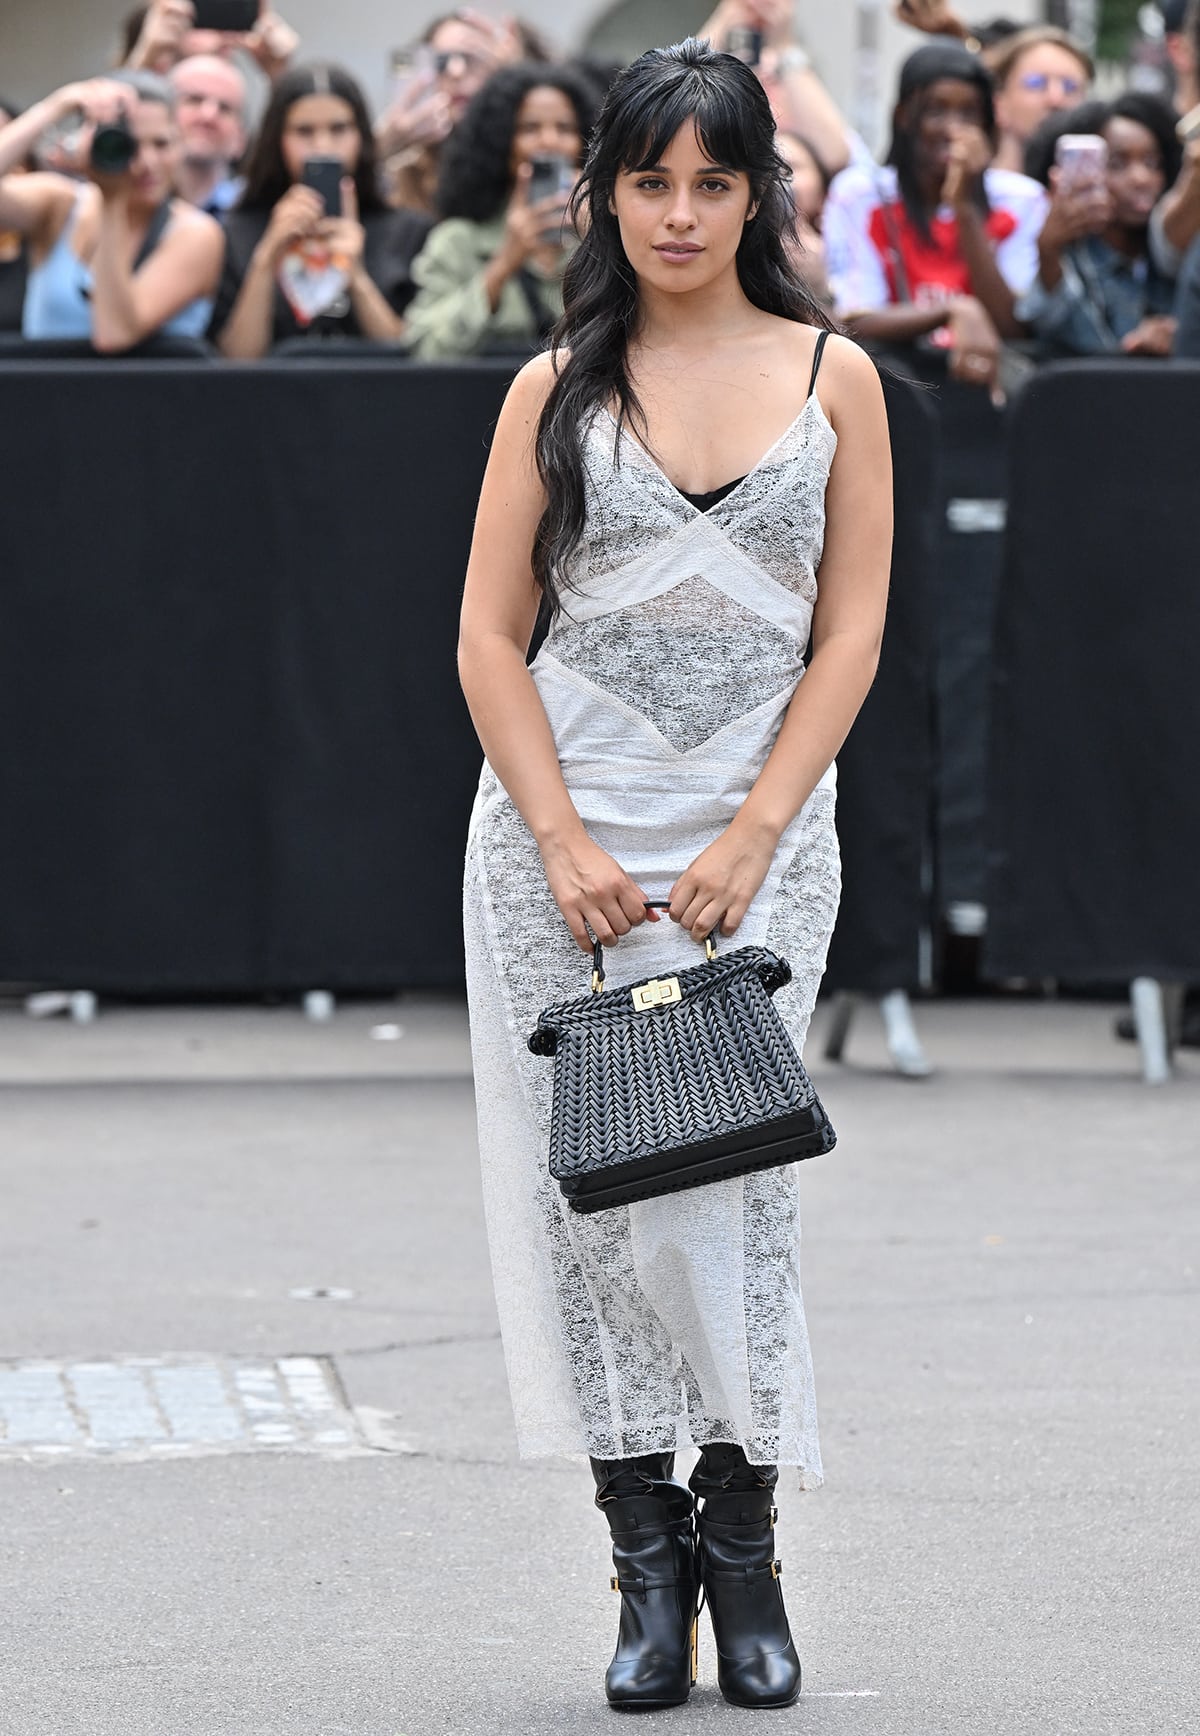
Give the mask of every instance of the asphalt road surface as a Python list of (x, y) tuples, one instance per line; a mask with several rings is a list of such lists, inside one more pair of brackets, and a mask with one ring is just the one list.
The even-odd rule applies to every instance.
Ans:
[[(615, 1729), (601, 1687), (617, 1621), (603, 1526), (583, 1463), (517, 1460), (483, 1234), (464, 1015), (455, 1002), (341, 1008), (330, 1024), (307, 1024), (294, 1009), (105, 1010), (91, 1027), (0, 1012), (0, 1736), (544, 1736)], [(817, 1368), (828, 1484), (806, 1496), (781, 1483), (780, 1549), (806, 1690), (794, 1709), (758, 1714), (728, 1708), (717, 1693), (710, 1637), (702, 1631), (701, 1680), (687, 1707), (641, 1718), (639, 1729), (845, 1736), (1184, 1736), (1200, 1727), (1200, 1306), (1200, 1056), (1185, 1053), (1170, 1085), (1145, 1087), (1104, 1006), (1020, 1003), (935, 1004), (917, 1012), (938, 1075), (918, 1085), (890, 1074), (869, 1012), (842, 1067), (809, 1062), (841, 1136), (835, 1154), (805, 1166), (805, 1289)]]

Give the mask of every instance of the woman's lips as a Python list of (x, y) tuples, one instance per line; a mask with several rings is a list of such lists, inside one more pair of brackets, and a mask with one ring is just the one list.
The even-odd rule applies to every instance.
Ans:
[(686, 244), (658, 244), (653, 249), (665, 259), (676, 261), (681, 261), (698, 256), (704, 249), (700, 247)]

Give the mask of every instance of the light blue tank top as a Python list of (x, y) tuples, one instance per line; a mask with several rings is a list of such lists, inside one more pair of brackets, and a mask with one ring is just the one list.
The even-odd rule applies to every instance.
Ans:
[[(77, 256), (71, 245), (82, 196), (77, 196), (57, 241), (41, 264), (29, 270), (23, 312), (22, 335), (29, 339), (90, 339), (92, 334), (92, 308), (88, 297), (93, 285), (92, 271)], [(171, 336), (204, 337), (211, 316), (212, 299), (202, 297), (183, 308), (159, 330)]]

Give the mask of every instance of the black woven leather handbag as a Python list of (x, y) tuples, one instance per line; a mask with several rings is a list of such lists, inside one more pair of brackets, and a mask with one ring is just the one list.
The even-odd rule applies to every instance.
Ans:
[(555, 1058), (549, 1169), (573, 1210), (586, 1213), (829, 1152), (837, 1138), (770, 996), (792, 978), (788, 964), (766, 948), (749, 946), (718, 956), (710, 936), (706, 961), (675, 975), (604, 992), (603, 948), (595, 945), (592, 994), (545, 1010), (527, 1043), (533, 1053)]

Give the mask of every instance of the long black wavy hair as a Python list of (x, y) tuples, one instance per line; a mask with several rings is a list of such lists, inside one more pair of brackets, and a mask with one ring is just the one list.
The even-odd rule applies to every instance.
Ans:
[(505, 209), (512, 191), (510, 160), (517, 115), (528, 93), (545, 86), (562, 92), (572, 104), (585, 145), (594, 126), (598, 102), (594, 84), (571, 66), (533, 62), (504, 67), (495, 72), (475, 95), (442, 148), (436, 208), (440, 218), (460, 217), (486, 223)]
[(548, 395), (537, 431), (536, 459), (548, 502), (533, 543), (533, 572), (552, 614), (560, 609), (565, 567), (582, 534), (586, 512), (581, 430), (600, 408), (616, 404), (618, 429), (628, 420), (645, 438), (645, 417), (629, 375), (627, 351), (640, 311), (637, 278), (623, 248), (617, 218), (609, 207), (619, 173), (647, 169), (659, 162), (680, 128), (692, 122), (710, 159), (747, 175), (758, 212), (745, 226), (736, 257), (740, 286), (754, 306), (787, 319), (831, 330), (839, 328), (813, 298), (792, 264), (786, 241), (795, 236), (789, 169), (775, 148), (775, 123), (761, 83), (742, 61), (691, 38), (680, 45), (648, 51), (616, 78), (602, 108), (582, 177), (573, 198), (573, 214), (583, 239), (564, 272), (564, 314), (551, 340), (556, 379)]
[(296, 102), (313, 95), (333, 95), (349, 104), (360, 136), (360, 153), (354, 178), (360, 215), (387, 209), (380, 189), (373, 123), (365, 95), (352, 75), (336, 64), (312, 63), (289, 70), (275, 84), (245, 167), (245, 185), (238, 209), (270, 211), (293, 183), (283, 156), (282, 139), (288, 113)]

